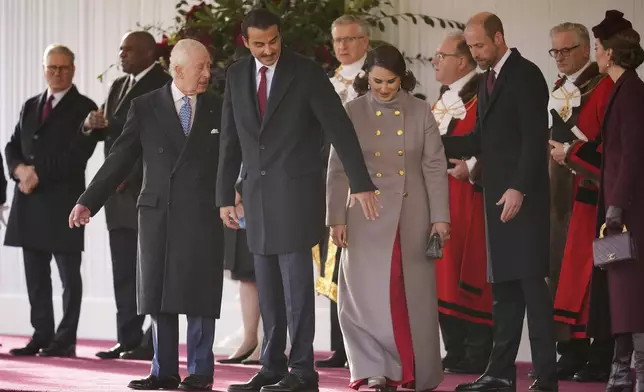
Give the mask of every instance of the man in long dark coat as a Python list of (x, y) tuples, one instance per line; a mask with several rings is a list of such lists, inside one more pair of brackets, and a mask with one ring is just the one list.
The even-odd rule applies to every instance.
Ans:
[[(117, 344), (108, 350), (98, 352), (96, 356), (103, 359), (112, 359), (116, 358), (146, 360), (152, 359), (152, 341), (150, 328), (143, 334), (141, 329), (146, 316), (137, 314), (136, 291), (137, 227), (136, 201), (141, 189), (143, 170), (140, 159), (134, 166), (129, 176), (118, 188), (117, 192), (106, 202), (105, 213), (109, 235), (115, 300), (117, 311)], [(123, 131), (130, 103), (136, 97), (157, 89), (168, 83), (171, 78), (161, 65), (155, 63), (156, 55), (156, 44), (153, 36), (144, 30), (126, 34), (121, 42), (119, 53), (122, 69), (125, 75), (116, 79), (111, 86), (106, 100), (99, 111), (92, 111), (85, 121), (83, 132), (87, 135), (103, 141), (105, 158), (117, 139)]]
[(537, 378), (530, 389), (545, 392), (558, 391), (552, 298), (545, 280), (549, 271), (549, 230), (548, 119), (548, 86), (538, 66), (522, 57), (516, 49), (509, 49), (505, 42), (502, 22), (497, 16), (489, 13), (481, 13), (471, 18), (465, 31), (466, 40), (473, 56), (481, 68), (486, 70), (479, 85), (476, 129), (467, 136), (443, 139), (448, 156), (455, 158), (477, 155), (482, 165), (482, 179), (488, 249), (488, 278), (493, 286), (494, 344), (485, 374), (472, 383), (458, 385), (456, 391), (514, 391), (516, 387), (516, 357), (520, 343), (526, 309), (528, 314), (533, 362)]
[[(81, 264), (84, 247), (84, 230), (80, 228), (70, 229), (66, 227), (66, 217), (78, 197), (85, 189), (85, 172), (86, 164), (95, 147), (95, 143), (82, 137), (78, 128), (89, 112), (96, 109), (96, 105), (88, 97), (81, 95), (72, 82), (75, 71), (73, 52), (65, 46), (53, 45), (46, 49), (44, 59), (44, 76), (49, 88), (41, 94), (28, 99), (22, 107), (20, 117), (13, 134), (5, 149), (8, 172), (16, 184), (5, 237), (5, 245), (22, 248), (28, 294), (31, 307), (31, 323), (34, 329), (32, 337), (25, 347), (11, 349), (10, 354), (18, 356), (45, 356), (74, 357), (82, 298)], [(52, 300), (51, 258), (55, 259), (63, 286), (63, 318), (56, 330)]]
[[(130, 173), (134, 164), (141, 157), (144, 169), (143, 186), (137, 202), (139, 228), (137, 278), (137, 301), (139, 314), (150, 314), (153, 322), (154, 357), (150, 377), (130, 382), (129, 388), (146, 390), (166, 389), (210, 390), (213, 382), (214, 360), (212, 351), (215, 329), (215, 320), (219, 317), (223, 282), (223, 229), (214, 204), (218, 157), (221, 102), (205, 92), (210, 78), (211, 59), (206, 48), (195, 40), (182, 40), (177, 43), (171, 55), (170, 68), (174, 80), (163, 87), (133, 100), (123, 132), (85, 193), (80, 197), (69, 218), (70, 226), (87, 224)], [(180, 383), (178, 361), (178, 314), (187, 314), (188, 377)]]

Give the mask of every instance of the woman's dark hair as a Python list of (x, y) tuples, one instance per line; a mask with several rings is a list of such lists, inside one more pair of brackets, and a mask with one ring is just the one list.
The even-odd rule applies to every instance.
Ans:
[(266, 30), (272, 26), (277, 26), (279, 32), (281, 30), (281, 21), (279, 16), (272, 12), (266, 9), (262, 8), (257, 8), (250, 11), (246, 16), (241, 25), (241, 33), (247, 40), (248, 36), (248, 28), (257, 28), (261, 30)]
[(644, 61), (644, 50), (640, 44), (640, 35), (634, 29), (628, 29), (615, 34), (606, 40), (600, 40), (605, 50), (612, 49), (612, 53), (611, 60), (614, 64), (627, 70), (636, 70)]
[(405, 58), (399, 50), (393, 46), (389, 45), (382, 45), (368, 52), (362, 69), (366, 73), (363, 75), (359, 75), (354, 79), (353, 86), (355, 90), (359, 95), (363, 95), (368, 91), (369, 87), (368, 73), (375, 65), (386, 69), (390, 71), (400, 78), (401, 82), (401, 89), (408, 92), (412, 91), (416, 86), (417, 82), (415, 77), (411, 71), (407, 70), (407, 66)]

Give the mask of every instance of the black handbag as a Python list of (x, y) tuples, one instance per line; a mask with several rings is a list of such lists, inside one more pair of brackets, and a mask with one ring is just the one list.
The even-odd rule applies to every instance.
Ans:
[(427, 242), (425, 249), (425, 253), (427, 257), (435, 259), (442, 259), (443, 255), (443, 249), (440, 237), (440, 234), (435, 233), (430, 235)]
[(631, 233), (627, 231), (626, 226), (623, 227), (622, 233), (604, 236), (604, 232), (607, 224), (603, 224), (600, 229), (599, 237), (593, 241), (593, 256), (594, 266), (605, 269), (615, 264), (637, 260), (637, 251)]

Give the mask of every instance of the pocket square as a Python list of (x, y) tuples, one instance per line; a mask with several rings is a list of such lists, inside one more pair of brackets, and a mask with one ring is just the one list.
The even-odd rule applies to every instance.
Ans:
[(219, 132), (219, 130), (217, 129), (212, 129), (211, 132), (211, 134), (218, 134)]

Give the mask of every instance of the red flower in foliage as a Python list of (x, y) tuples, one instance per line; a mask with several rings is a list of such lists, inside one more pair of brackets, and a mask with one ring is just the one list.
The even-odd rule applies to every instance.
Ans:
[(157, 58), (162, 58), (167, 59), (169, 58), (171, 49), (168, 42), (168, 38), (166, 34), (163, 34), (162, 37), (161, 42), (160, 42), (156, 44), (157, 48)]
[(198, 12), (204, 9), (206, 6), (205, 2), (201, 2), (200, 4), (196, 5), (195, 5), (186, 13), (185, 17), (187, 22), (193, 21), (196, 20), (195, 15)]

